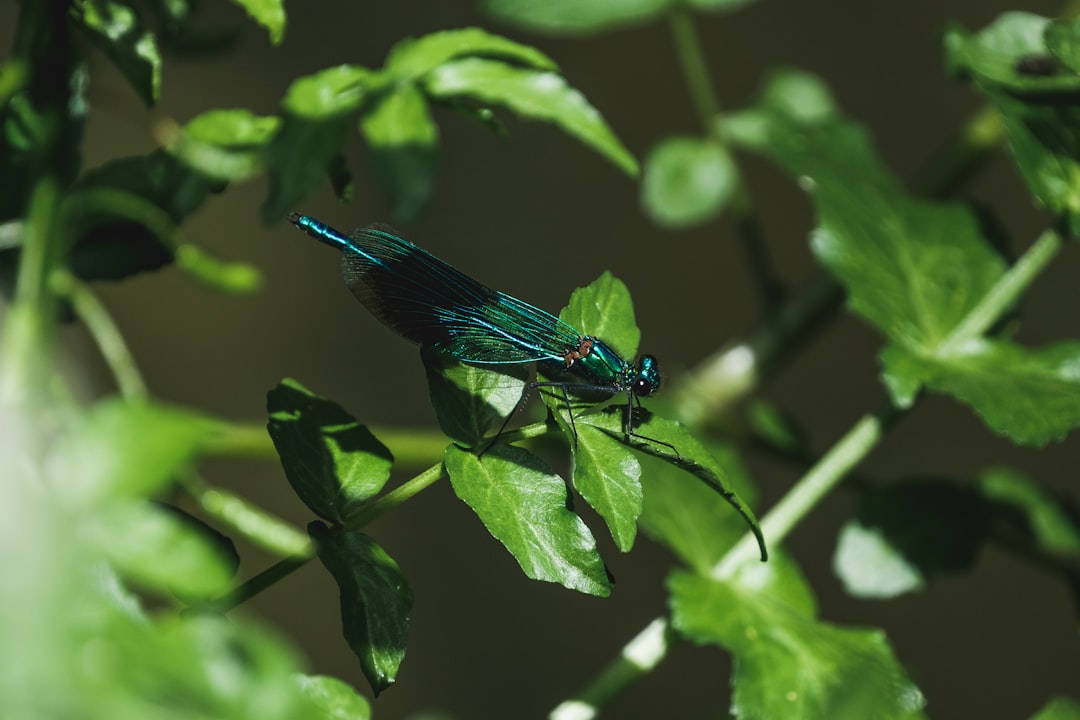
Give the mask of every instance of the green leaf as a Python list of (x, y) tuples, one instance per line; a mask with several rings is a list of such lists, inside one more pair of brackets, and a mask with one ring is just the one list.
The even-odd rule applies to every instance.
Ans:
[(665, 140), (651, 150), (645, 161), (641, 190), (641, 202), (648, 216), (659, 225), (672, 228), (687, 227), (703, 223), (721, 213), (738, 184), (737, 169), (727, 150), (716, 142), (692, 137), (672, 137)]
[(421, 355), (427, 376), (431, 401), (441, 430), (455, 442), (467, 447), (478, 445), (489, 430), (498, 423), (503, 423), (515, 409), (522, 398), (529, 371), (526, 365), (488, 365), (483, 367), (465, 364), (423, 349)]
[(85, 522), (85, 536), (99, 548), (120, 574), (142, 587), (172, 594), (190, 603), (221, 596), (229, 589), (236, 567), (236, 557), (222, 556), (218, 542), (207, 534), (205, 526), (200, 526), (193, 518), (144, 502), (124, 502), (112, 506)]
[(1052, 20), (1047, 26), (1044, 32), (1044, 40), (1048, 51), (1064, 66), (1074, 73), (1080, 73), (1080, 18)]
[(917, 718), (926, 701), (898, 663), (882, 631), (845, 628), (815, 620), (813, 596), (794, 564), (781, 553), (768, 563), (745, 566), (731, 581), (719, 581), (685, 572), (676, 572), (669, 581), (673, 625), (695, 642), (721, 645), (733, 654), (735, 661), (732, 712), (736, 718)]
[(934, 356), (919, 356), (896, 347), (889, 347), (882, 357), (891, 375), (913, 379), (932, 389), (948, 393), (973, 407), (991, 429), (1019, 444), (1038, 446), (1063, 439), (1068, 432), (1080, 424), (1080, 342), (1062, 342), (1039, 349), (1022, 348), (1006, 341), (972, 339), (953, 348), (948, 353)]
[(114, 399), (99, 402), (83, 417), (56, 440), (48, 455), (44, 474), (57, 495), (67, 506), (87, 509), (96, 503), (113, 499), (129, 499), (146, 497), (164, 487), (196, 454), (218, 427), (214, 421), (192, 413), (155, 404), (129, 403)]
[(201, 206), (215, 188), (211, 181), (183, 165), (160, 149), (146, 156), (117, 159), (86, 173), (79, 181), (65, 204), (75, 227), (76, 240), (69, 252), (69, 266), (78, 277), (88, 280), (121, 279), (136, 273), (158, 269), (171, 262), (175, 254), (177, 227), (184, 219)]
[(371, 720), (371, 704), (351, 686), (336, 678), (323, 675), (296, 675), (296, 681), (302, 694), (306, 697), (318, 713), (310, 717), (314, 720), (324, 718), (328, 720)]
[(954, 573), (969, 569), (973, 565), (989, 529), (989, 518), (986, 507), (976, 492), (957, 483), (939, 480), (915, 480), (895, 483), (861, 494), (856, 517), (843, 526), (833, 560), (833, 568), (850, 595), (867, 598), (889, 598), (908, 592), (921, 590), (941, 573)]
[(246, 110), (231, 109), (227, 110), (212, 110), (197, 116), (188, 123), (168, 147), (168, 151), (186, 166), (213, 180), (228, 182), (248, 179), (262, 171), (264, 149), (281, 124), (277, 117), (258, 116)]
[[(625, 406), (613, 405), (596, 412), (587, 413), (576, 416), (575, 421), (578, 428), (588, 425), (601, 430), (609, 436), (645, 454), (655, 457), (696, 478), (736, 510), (757, 540), (763, 563), (768, 557), (766, 543), (755, 515), (736, 490), (727, 473), (730, 463), (721, 463), (692, 435), (678, 422), (650, 414), (637, 413), (634, 423), (635, 436), (627, 438), (624, 430)], [(674, 454), (667, 445), (674, 447), (678, 454)]]
[(534, 579), (560, 583), (567, 588), (594, 595), (606, 597), (611, 592), (611, 581), (596, 548), (595, 540), (581, 519), (567, 508), (567, 494), (565, 482), (534, 455), (517, 446), (495, 445), (482, 458), (452, 445), (447, 448), (445, 464), (456, 494), (474, 510), (490, 533), (511, 552), (527, 576)]
[[(960, 204), (928, 202), (909, 197), (878, 160), (863, 130), (853, 123), (818, 110), (808, 114), (792, 114), (789, 102), (778, 98), (777, 93), (796, 84), (798, 76), (783, 75), (773, 81), (781, 90), (767, 90), (761, 103), (745, 113), (739, 124), (756, 130), (735, 140), (771, 156), (811, 191), (819, 222), (812, 238), (812, 251), (847, 287), (850, 308), (873, 323), (892, 340), (907, 347), (929, 350), (941, 342), (1003, 273), (1005, 264), (982, 235), (978, 220), (970, 210)], [(800, 82), (817, 94), (815, 79), (804, 79)], [(821, 109), (830, 107), (822, 100)]]
[(629, 175), (634, 176), (638, 173), (637, 162), (610, 129), (599, 113), (579, 91), (569, 86), (563, 77), (554, 72), (515, 67), (499, 61), (480, 58), (466, 58), (445, 63), (433, 69), (424, 76), (422, 83), (428, 95), (442, 99), (465, 98), (507, 107), (522, 117), (552, 123), (606, 157)]
[(733, 11), (754, 3), (758, 0), (687, 0), (689, 6), (702, 11), (727, 12)]
[(144, 28), (134, 9), (126, 4), (107, 0), (74, 3), (72, 17), (76, 24), (98, 48), (106, 54), (128, 81), (145, 104), (149, 106), (154, 105), (160, 96), (161, 74), (161, 59), (154, 36)]
[(636, 521), (642, 510), (643, 500), (640, 463), (619, 442), (600, 430), (583, 423), (578, 432), (578, 444), (574, 453), (573, 480), (574, 487), (591, 507), (604, 519), (618, 548), (624, 552), (629, 552), (633, 546), (637, 528)]
[[(729, 504), (715, 489), (702, 482), (700, 478), (683, 471), (676, 465), (652, 457), (643, 459), (642, 478), (644, 505), (640, 521), (642, 530), (657, 542), (666, 546), (678, 557), (699, 573), (706, 576), (712, 570), (746, 530), (745, 524), (739, 516), (731, 513)], [(717, 474), (725, 479), (748, 504), (752, 504), (756, 493), (748, 475), (735, 453), (727, 447), (712, 445), (709, 452), (719, 467)]]
[(998, 512), (999, 521), (1015, 526), (1022, 535), (1031, 539), (1041, 551), (1054, 555), (1067, 556), (1080, 553), (1080, 519), (1074, 507), (1055, 497), (1023, 474), (1004, 468), (996, 468), (980, 473), (979, 490), (985, 499), (994, 505)]
[(292, 83), (283, 101), (284, 117), (280, 128), (267, 147), (267, 164), (270, 171), (270, 193), (262, 210), (263, 220), (270, 222), (278, 220), (296, 204), (308, 196), (337, 167), (349, 124), (349, 116), (359, 110), (368, 86), (376, 82), (377, 78), (371, 71), (357, 66), (341, 65), (298, 79)]
[(483, 5), (486, 11), (498, 19), (532, 31), (560, 35), (586, 35), (646, 23), (658, 18), (673, 4), (671, 0), (548, 0), (544, 2), (534, 2), (530, 0), (484, 0)]
[(341, 523), (361, 505), (380, 491), (388, 479), (393, 459), (388, 449), (373, 436), (370, 431), (339, 405), (328, 399), (313, 393), (292, 379), (285, 379), (267, 394), (268, 430), (280, 457), (290, 484), (299, 497), (314, 513), (331, 522)]
[(376, 695), (395, 682), (399, 667), (404, 657), (412, 602), (412, 593), (397, 563), (367, 535), (341, 528), (330, 529), (316, 521), (309, 526), (309, 532), (318, 545), (320, 559), (334, 578), (339, 587), (344, 636), (350, 647), (359, 659), (364, 674)]
[(625, 283), (605, 270), (598, 278), (587, 286), (575, 289), (568, 303), (559, 314), (560, 319), (588, 335), (601, 338), (625, 358), (631, 358), (636, 354), (640, 339), (640, 331), (637, 326), (631, 296)]
[(284, 5), (282, 0), (232, 0), (235, 4), (243, 8), (252, 19), (267, 30), (272, 44), (277, 46), (283, 38), (286, 24), (286, 17)]
[[(1076, 61), (1075, 23), (1053, 23), (1046, 18), (1026, 13), (1004, 13), (991, 25), (974, 35), (955, 28), (945, 36), (949, 63), (954, 70), (973, 78), (978, 87), (1000, 110), (1009, 149), (1029, 188), (1041, 204), (1052, 212), (1073, 214), (1073, 226), (1080, 224), (1076, 216), (1080, 209), (1080, 134), (1076, 130), (1080, 122), (1080, 113), (1073, 100), (1080, 87), (1080, 75), (1067, 63)], [(1066, 64), (1060, 68), (1055, 57)]]
[(388, 54), (384, 67), (385, 71), (399, 81), (413, 81), (440, 65), (457, 58), (468, 56), (480, 56), (493, 58), (541, 70), (558, 70), (555, 62), (539, 50), (487, 32), (479, 28), (471, 27), (431, 33), (417, 38), (408, 38), (397, 43)]
[(1031, 720), (1080, 720), (1080, 702), (1072, 698), (1062, 696), (1058, 696), (1053, 698), (1042, 708), (1035, 715), (1031, 716)]
[(417, 219), (426, 207), (431, 195), (437, 163), (438, 130), (430, 114), (425, 97), (414, 84), (401, 84), (392, 92), (381, 97), (371, 109), (361, 116), (360, 128), (370, 147), (368, 160), (379, 182), (392, 199), (391, 213), (399, 221), (408, 222)]
[(1018, 94), (1070, 93), (1080, 89), (1080, 77), (1072, 73), (1046, 72), (1032, 72), (1026, 69), (1025, 61), (1034, 58), (1051, 59), (1045, 38), (1051, 24), (1050, 19), (1027, 12), (1007, 12), (1002, 14), (991, 24), (976, 34), (970, 34), (960, 28), (954, 27), (945, 35), (945, 46), (948, 65), (954, 73), (971, 75), (983, 89), (999, 89)]

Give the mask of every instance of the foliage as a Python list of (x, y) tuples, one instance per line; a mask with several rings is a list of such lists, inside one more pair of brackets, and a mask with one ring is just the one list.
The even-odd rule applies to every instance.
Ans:
[[(669, 20), (702, 128), (661, 139), (640, 165), (609, 123), (542, 50), (477, 27), (445, 30), (396, 42), (377, 69), (346, 63), (298, 77), (284, 90), (278, 115), (212, 107), (172, 132), (154, 152), (83, 168), (87, 52), (100, 52), (149, 108), (161, 99), (168, 52), (216, 45), (195, 23), (194, 3), (52, 0), (22, 3), (11, 56), (0, 69), (0, 281), (10, 301), (0, 339), (0, 473), (5, 479), (0, 515), (6, 591), (0, 595), (0, 633), (9, 647), (0, 676), (0, 714), (6, 717), (370, 717), (372, 705), (358, 690), (335, 678), (304, 674), (298, 654), (266, 627), (222, 615), (317, 557), (339, 587), (342, 630), (374, 695), (402, 679), (414, 596), (405, 573), (367, 526), (442, 478), (529, 577), (602, 598), (615, 590), (585, 505), (596, 513), (618, 552), (631, 552), (639, 529), (672, 553), (663, 635), (721, 648), (733, 657), (731, 712), (737, 717), (921, 718), (926, 699), (883, 632), (821, 619), (815, 593), (783, 541), (928, 392), (944, 394), (973, 410), (991, 432), (1035, 449), (1064, 438), (1080, 424), (1080, 340), (1066, 338), (1035, 348), (1014, 340), (1017, 305), (1080, 223), (1080, 147), (1076, 99), (1080, 84), (1080, 21), (1012, 12), (976, 32), (952, 26), (942, 40), (946, 68), (984, 97), (994, 113), (967, 127), (966, 151), (983, 154), (1004, 142), (1032, 197), (1052, 218), (1044, 232), (1012, 258), (968, 204), (938, 197), (962, 172), (919, 194), (906, 189), (878, 157), (868, 131), (843, 114), (823, 80), (796, 69), (776, 71), (746, 106), (720, 114), (693, 25), (695, 13), (734, 13), (750, 0), (636, 0), (533, 3), (485, 0), (489, 14), (532, 32), (582, 36)], [(388, 491), (396, 450), (339, 404), (285, 378), (266, 395), (266, 433), (150, 398), (122, 337), (88, 283), (125, 280), (172, 264), (214, 292), (254, 293), (261, 281), (253, 265), (219, 259), (183, 236), (184, 222), (235, 183), (261, 177), (269, 184), (261, 219), (275, 223), (328, 181), (343, 201), (352, 191), (347, 158), (354, 130), (394, 218), (413, 221), (425, 213), (437, 188), (442, 113), (448, 109), (501, 134), (497, 110), (551, 125), (640, 185), (641, 211), (664, 229), (688, 228), (729, 216), (747, 246), (763, 237), (741, 169), (745, 156), (763, 157), (808, 194), (815, 216), (809, 247), (853, 312), (881, 335), (881, 379), (890, 406), (868, 414), (820, 458), (808, 455), (798, 423), (760, 398), (735, 411), (781, 354), (796, 355), (803, 335), (785, 326), (794, 316), (813, 326), (806, 290), (764, 320), (759, 356), (726, 354), (677, 379), (670, 406), (651, 411), (621, 391), (606, 405), (543, 382), (531, 384), (527, 366), (461, 365), (424, 347), (422, 357), (441, 437), (422, 452), (430, 467)], [(893, 598), (969, 570), (987, 545), (1007, 548), (1064, 583), (1080, 607), (1080, 514), (1072, 504), (1017, 469), (991, 468), (972, 479), (947, 478), (929, 466), (921, 477), (852, 482), (857, 509), (840, 530), (832, 566), (849, 594), (861, 598)], [(313, 517), (305, 533), (247, 501), (204, 482), (194, 468), (203, 458), (244, 455), (247, 441), (281, 462), (286, 481)], [(559, 318), (632, 358), (640, 337), (627, 285), (607, 272), (573, 293)], [(80, 406), (56, 371), (56, 328), (70, 318), (85, 324), (117, 379), (120, 395)], [(757, 489), (739, 456), (749, 435), (774, 454), (806, 464), (806, 476), (757, 521)], [(555, 713), (590, 712), (665, 658), (662, 642), (649, 662), (633, 664), (629, 652)], [(283, 39), (287, 21), (281, 0), (236, 0), (274, 45)], [(237, 539), (278, 556), (278, 563), (240, 583)], [(543, 395), (546, 420), (506, 431), (530, 389)], [(573, 462), (564, 479), (534, 440), (545, 437), (565, 445)], [(1077, 717), (1076, 701), (1056, 696), (1035, 717)], [(740, 358), (754, 378), (723, 388), (723, 372)], [(718, 434), (690, 399), (709, 416), (735, 415), (740, 430)], [(751, 281), (768, 286), (768, 270), (750, 258)]]

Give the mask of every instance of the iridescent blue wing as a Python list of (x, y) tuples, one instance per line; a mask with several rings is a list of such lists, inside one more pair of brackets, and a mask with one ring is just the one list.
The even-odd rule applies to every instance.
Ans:
[(480, 363), (520, 363), (547, 360), (562, 361), (568, 349), (578, 348), (582, 334), (555, 316), (503, 293), (490, 289), (421, 248), (378, 226), (357, 229), (337, 243), (342, 249), (342, 271), (347, 285), (357, 299), (386, 325), (407, 339), (465, 362)]

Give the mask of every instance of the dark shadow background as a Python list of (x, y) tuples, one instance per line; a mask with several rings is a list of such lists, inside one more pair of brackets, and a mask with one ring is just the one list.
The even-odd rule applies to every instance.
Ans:
[[(439, 112), (443, 164), (430, 213), (406, 234), (483, 282), (557, 312), (572, 290), (611, 268), (634, 293), (644, 349), (660, 356), (666, 373), (674, 376), (756, 325), (760, 312), (726, 220), (674, 234), (655, 228), (638, 210), (637, 187), (610, 164), (557, 130), (502, 114), (511, 135), (502, 141), (463, 117)], [(172, 269), (100, 289), (131, 344), (155, 396), (240, 420), (262, 422), (265, 392), (286, 375), (336, 400), (370, 424), (415, 426), (433, 423), (417, 349), (391, 335), (354, 302), (339, 280), (336, 255), (282, 223), (268, 228), (256, 219), (267, 186), (261, 181), (235, 186), (208, 203), (185, 227), (189, 238), (223, 257), (249, 260), (265, 272), (265, 290), (251, 297), (220, 297)], [(416, 599), (409, 650), (398, 683), (375, 702), (376, 717), (397, 718), (422, 709), (444, 709), (463, 719), (541, 716), (600, 669), (664, 606), (663, 580), (672, 560), (646, 539), (623, 557), (592, 523), (618, 584), (606, 601), (529, 580), (443, 482), (370, 528), (410, 578)], [(222, 106), (272, 114), (291, 79), (342, 62), (378, 67), (392, 43), (405, 36), (475, 24), (537, 46), (555, 59), (638, 157), (666, 134), (699, 132), (665, 24), (657, 24), (580, 41), (528, 36), (498, 25), (464, 2), (345, 3), (323, 0), (291, 4), (287, 38), (277, 50), (251, 26), (239, 47), (225, 58), (199, 64), (166, 60), (162, 103), (149, 114), (104, 60), (95, 56), (85, 165), (154, 149), (155, 126)], [(826, 620), (883, 627), (936, 717), (1023, 718), (1056, 693), (1080, 694), (1080, 655), (1070, 599), (1060, 583), (998, 551), (987, 551), (972, 574), (938, 581), (927, 592), (884, 603), (849, 599), (829, 569), (838, 526), (851, 510), (850, 496), (831, 496), (785, 544), (810, 575)], [(994, 1), (878, 3), (841, 2), (764, 2), (731, 16), (700, 16), (698, 23), (721, 102), (730, 108), (746, 101), (773, 67), (787, 64), (822, 74), (846, 112), (869, 126), (885, 161), (906, 178), (980, 105), (972, 92), (945, 78), (938, 36), (948, 20), (976, 29), (1015, 5)], [(932, 396), (897, 427), (861, 468), (885, 480), (911, 474), (970, 476), (988, 466), (1008, 463), (1076, 497), (1077, 438), (1039, 451), (1015, 447), (987, 431), (971, 411)], [(881, 340), (860, 321), (845, 314), (831, 323), (762, 388), (808, 426), (814, 448), (824, 451), (861, 415), (884, 401), (875, 358)], [(336, 588), (314, 563), (251, 602), (247, 611), (280, 628), (309, 657), (309, 669), (367, 687), (341, 635)], [(731, 663), (719, 650), (684, 646), (612, 706), (608, 717), (725, 717)], [(795, 289), (815, 271), (806, 242), (811, 217), (805, 197), (773, 168), (749, 159), (744, 167), (779, 273)], [(1020, 340), (1031, 345), (1079, 335), (1073, 283), (1080, 261), (1070, 246), (1028, 294)], [(1023, 249), (1045, 225), (1007, 159), (1001, 155), (966, 189), (969, 197), (994, 210)], [(207, 476), (301, 525), (309, 519), (275, 463), (229, 461), (207, 467)], [(349, 159), (356, 176), (355, 202), (339, 206), (327, 185), (299, 209), (344, 229), (386, 218), (386, 200), (365, 175), (358, 141)], [(87, 380), (88, 396), (112, 391), (110, 382), (86, 337), (75, 328), (66, 333), (66, 350)], [(798, 473), (748, 455), (767, 507), (793, 484)], [(223, 22), (246, 24), (241, 11), (218, 1), (206, 9)], [(18, 6), (0, 3), (5, 48)], [(254, 553), (242, 569), (246, 577), (270, 562)], [(1030, 9), (1053, 14), (1055, 4), (1038, 2)]]

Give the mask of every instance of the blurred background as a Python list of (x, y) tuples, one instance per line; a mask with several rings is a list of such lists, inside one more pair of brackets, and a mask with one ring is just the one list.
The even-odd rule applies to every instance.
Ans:
[[(422, 221), (403, 229), (408, 237), (487, 284), (556, 313), (575, 289), (610, 268), (634, 294), (643, 349), (658, 356), (667, 375), (676, 376), (757, 325), (762, 313), (727, 220), (676, 233), (655, 227), (639, 209), (637, 185), (605, 160), (554, 128), (500, 115), (510, 134), (501, 139), (459, 114), (437, 114), (441, 137), (441, 167), (432, 205)], [(418, 352), (367, 315), (340, 283), (337, 255), (283, 223), (268, 227), (258, 220), (267, 185), (259, 181), (234, 186), (210, 201), (184, 228), (188, 238), (222, 257), (252, 262), (266, 275), (262, 292), (248, 297), (220, 297), (173, 268), (101, 289), (156, 397), (241, 421), (263, 422), (266, 391), (287, 375), (342, 404), (363, 422), (378, 426), (431, 426), (433, 421)], [(595, 673), (665, 606), (663, 582), (672, 559), (644, 537), (629, 555), (619, 555), (596, 522), (591, 523), (617, 583), (613, 597), (602, 600), (528, 580), (443, 481), (371, 527), (371, 533), (401, 565), (416, 595), (410, 645), (397, 685), (376, 700), (375, 717), (398, 718), (420, 710), (443, 710), (460, 718), (523, 717), (545, 713)], [(85, 167), (155, 149), (158, 128), (214, 108), (237, 107), (272, 115), (292, 79), (342, 62), (378, 67), (396, 40), (474, 24), (535, 46), (556, 59), (569, 83), (581, 90), (638, 158), (665, 135), (700, 133), (665, 23), (572, 40), (527, 35), (492, 21), (472, 2), (308, 2), (291, 4), (286, 40), (277, 49), (228, 2), (206, 2), (204, 11), (213, 21), (242, 28), (240, 43), (226, 56), (199, 63), (166, 58), (161, 105), (148, 112), (106, 61), (94, 56)], [(931, 717), (1028, 717), (1054, 693), (1080, 693), (1080, 655), (1070, 598), (1060, 583), (996, 550), (985, 552), (972, 574), (941, 579), (924, 592), (881, 603), (849, 598), (829, 569), (838, 527), (853, 509), (851, 496), (831, 496), (787, 542), (817, 591), (823, 618), (839, 624), (884, 627), (900, 660), (926, 695)], [(791, 66), (821, 74), (845, 112), (868, 127), (884, 159), (901, 179), (911, 175), (980, 105), (976, 95), (945, 77), (939, 36), (948, 21), (977, 29), (1010, 8), (1054, 14), (1056, 4), (975, 0), (868, 3), (851, 0), (811, 3), (773, 0), (730, 15), (696, 16), (718, 95), (728, 109), (747, 103), (772, 67)], [(1011, 465), (1074, 497), (1080, 445), (1076, 436), (1040, 451), (1016, 447), (989, 432), (968, 409), (932, 396), (901, 422), (861, 469), (883, 479), (912, 475), (970, 476), (991, 465)], [(806, 424), (813, 449), (824, 452), (859, 416), (884, 402), (876, 358), (881, 339), (858, 319), (841, 313), (768, 380), (761, 392)], [(337, 590), (321, 566), (314, 562), (249, 603), (244, 610), (279, 628), (308, 656), (310, 668), (368, 689), (340, 632)], [(725, 717), (731, 662), (719, 650), (685, 645), (611, 707), (608, 717)], [(776, 170), (751, 158), (743, 166), (779, 274), (792, 289), (804, 285), (816, 271), (806, 240), (813, 221), (805, 196)], [(1026, 296), (1020, 341), (1034, 345), (1080, 335), (1074, 290), (1080, 259), (1070, 246)], [(1003, 153), (963, 193), (999, 216), (1019, 249), (1027, 246), (1046, 224)], [(310, 519), (275, 463), (236, 460), (207, 466), (206, 476), (302, 526)], [(339, 205), (328, 185), (298, 209), (342, 229), (387, 219), (387, 201), (365, 172), (359, 141), (348, 157), (356, 182), (353, 202)], [(66, 330), (64, 355), (90, 398), (113, 392), (110, 379), (83, 331)], [(798, 479), (798, 471), (747, 454), (765, 510)], [(0, 48), (6, 57), (18, 4), (0, 2)], [(245, 549), (244, 578), (272, 561)]]

